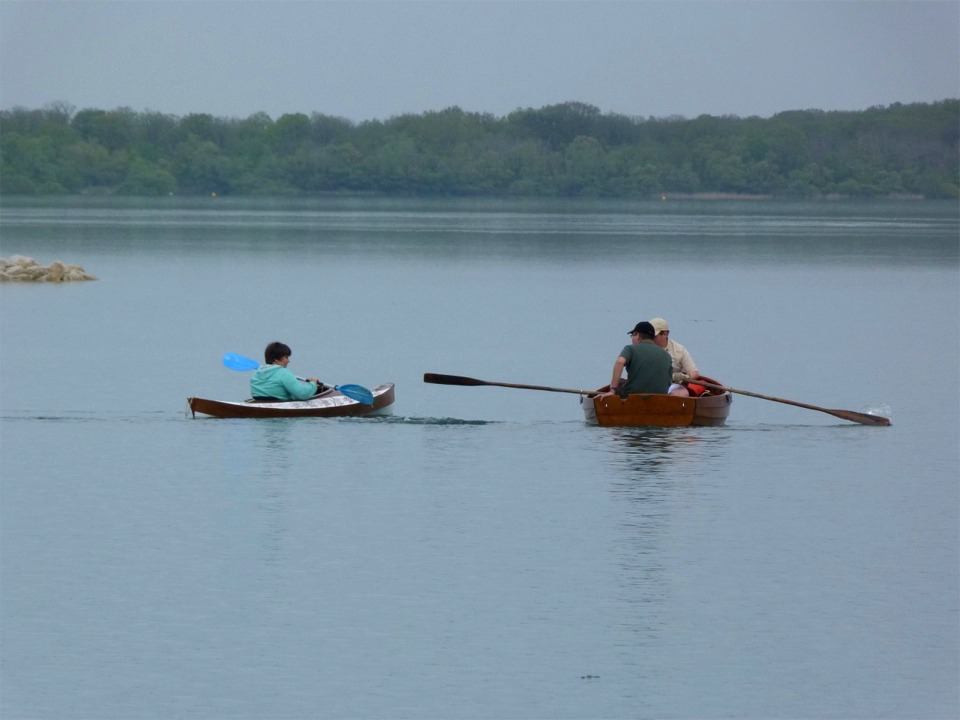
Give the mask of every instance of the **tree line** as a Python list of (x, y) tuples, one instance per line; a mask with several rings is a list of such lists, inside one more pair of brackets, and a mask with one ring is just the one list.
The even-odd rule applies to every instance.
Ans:
[(323, 114), (286, 113), (275, 120), (262, 112), (242, 119), (193, 114), (179, 117), (161, 113), (74, 108), (61, 102), (38, 109), (15, 108), (0, 112), (0, 195), (111, 194), (140, 196), (205, 194), (282, 196), (333, 193), (396, 195), (643, 198), (671, 194), (757, 195), (788, 198), (913, 196), (931, 198), (960, 198), (960, 99), (880, 106), (861, 111), (799, 110), (779, 113), (769, 118), (726, 116), (643, 118), (607, 113), (585, 103), (572, 102), (512, 112), (504, 117), (452, 108), (359, 123)]

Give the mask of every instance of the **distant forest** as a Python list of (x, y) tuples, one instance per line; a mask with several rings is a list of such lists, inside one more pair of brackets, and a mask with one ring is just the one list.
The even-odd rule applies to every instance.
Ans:
[(503, 118), (456, 108), (357, 123), (323, 114), (286, 114), (274, 120), (262, 112), (241, 120), (193, 113), (182, 117), (123, 108), (107, 111), (56, 104), (37, 110), (18, 108), (0, 112), (0, 192), (4, 195), (217, 195), (299, 196), (327, 194), (450, 196), (642, 198), (670, 195), (779, 197), (783, 198), (870, 197), (960, 198), (960, 100), (951, 99), (928, 104), (897, 104), (853, 112), (806, 110), (783, 112), (769, 118), (725, 116), (642, 118), (602, 112), (591, 105), (575, 102), (514, 111)]

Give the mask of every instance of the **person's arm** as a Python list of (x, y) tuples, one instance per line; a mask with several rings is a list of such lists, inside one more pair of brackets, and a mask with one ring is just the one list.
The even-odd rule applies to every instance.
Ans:
[(618, 394), (619, 390), (619, 386), (621, 382), (622, 373), (627, 361), (622, 355), (617, 358), (614, 366), (609, 391), (606, 395)]
[(285, 372), (281, 373), (280, 379), (285, 389), (290, 396), (299, 400), (306, 400), (318, 393), (318, 385), (314, 378), (309, 381), (301, 381), (290, 371), (285, 368)]
[(621, 381), (623, 370), (626, 364), (626, 358), (619, 356), (616, 361), (613, 370), (611, 383), (610, 385), (611, 391), (616, 391)]
[[(681, 353), (679, 365), (680, 371), (674, 375), (674, 381), (679, 383), (698, 379), (699, 375), (698, 369), (694, 362), (692, 357), (685, 347)], [(681, 377), (678, 381), (677, 376)]]

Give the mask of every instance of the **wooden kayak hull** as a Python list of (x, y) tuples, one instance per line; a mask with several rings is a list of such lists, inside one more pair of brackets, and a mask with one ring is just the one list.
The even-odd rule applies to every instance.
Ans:
[(636, 427), (659, 426), (663, 427), (682, 426), (718, 426), (724, 424), (729, 414), (732, 396), (728, 391), (721, 394), (696, 397), (682, 397), (659, 394), (635, 394), (622, 398), (616, 395), (608, 396), (581, 397), (586, 422), (594, 425)]
[(188, 398), (188, 405), (194, 418), (198, 413), (220, 418), (274, 418), (297, 417), (343, 417), (381, 414), (395, 402), (394, 383), (386, 383), (378, 386), (372, 390), (374, 401), (372, 405), (367, 405), (351, 399), (332, 389), (307, 400), (296, 401), (261, 402), (249, 400), (240, 402), (220, 401), (194, 397)]

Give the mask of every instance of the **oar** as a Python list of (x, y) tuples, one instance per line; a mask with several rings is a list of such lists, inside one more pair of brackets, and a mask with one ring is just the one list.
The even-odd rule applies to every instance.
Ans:
[(425, 373), (422, 380), (426, 383), (465, 386), (492, 386), (553, 392), (568, 393), (590, 396), (598, 395), (599, 391), (591, 391), (543, 386), (486, 381), (460, 376), (430, 373)]
[(715, 389), (772, 401), (826, 413), (849, 421), (866, 425), (881, 426), (888, 426), (892, 423), (888, 418), (852, 411), (840, 409), (830, 409), (790, 400), (760, 394), (704, 381), (702, 377), (693, 382)]
[[(354, 384), (334, 385), (334, 389), (338, 391), (345, 396), (350, 398), (363, 404), (372, 405), (374, 401), (372, 392), (368, 389), (362, 386)], [(230, 352), (223, 355), (223, 364), (229, 369), (241, 371), (248, 371), (258, 369), (259, 363), (252, 359)], [(306, 381), (298, 377), (297, 380)]]

